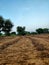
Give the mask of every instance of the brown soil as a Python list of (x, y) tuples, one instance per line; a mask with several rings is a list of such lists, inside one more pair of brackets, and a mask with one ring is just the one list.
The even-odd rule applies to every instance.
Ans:
[(11, 37), (13, 36), (9, 37), (0, 37), (0, 65), (49, 65), (49, 34), (43, 34), (41, 35), (37, 35), (23, 36), (17, 36)]

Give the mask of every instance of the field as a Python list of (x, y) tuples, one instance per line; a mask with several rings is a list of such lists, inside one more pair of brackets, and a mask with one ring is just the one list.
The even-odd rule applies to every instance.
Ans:
[(40, 35), (32, 35), (26, 36), (28, 35), (24, 36), (14, 36), (12, 37), (13, 36), (9, 37), (8, 36), (6, 37), (0, 37), (0, 65), (49, 65), (49, 34), (42, 34)]

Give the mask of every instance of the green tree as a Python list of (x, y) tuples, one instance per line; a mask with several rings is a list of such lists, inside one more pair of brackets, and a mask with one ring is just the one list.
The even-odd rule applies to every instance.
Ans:
[(43, 31), (45, 33), (49, 33), (49, 29), (48, 28), (44, 28)]
[(43, 33), (43, 29), (41, 28), (37, 29), (36, 28), (36, 32), (39, 34)]
[(13, 26), (12, 22), (8, 19), (7, 19), (4, 24), (4, 27), (2, 29), (3, 32), (5, 32), (5, 35), (10, 35), (10, 32)]
[(18, 26), (17, 29), (18, 35), (25, 35), (25, 27)]
[(2, 16), (0, 16), (0, 32), (1, 34), (2, 29), (4, 26), (4, 20)]
[(32, 34), (28, 31), (25, 31), (26, 36), (27, 35), (28, 35)]

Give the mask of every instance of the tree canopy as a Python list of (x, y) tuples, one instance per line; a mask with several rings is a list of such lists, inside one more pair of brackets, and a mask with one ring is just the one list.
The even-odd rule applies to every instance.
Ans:
[(36, 32), (39, 34), (45, 33), (49, 33), (49, 29), (47, 28), (45, 28), (41, 29), (43, 28), (39, 28), (35, 30), (37, 31)]
[(6, 34), (4, 35), (9, 35), (11, 30), (12, 30), (13, 24), (9, 19), (5, 20), (1, 15), (0, 17), (0, 33), (2, 31)]
[(41, 28), (37, 29), (36, 28), (36, 32), (39, 34), (43, 33), (43, 29)]
[(9, 34), (13, 26), (12, 22), (10, 20), (6, 20), (4, 23), (4, 27), (2, 29), (3, 33), (4, 31), (6, 35), (10, 35)]
[(25, 35), (25, 27), (18, 26), (17, 29), (18, 35)]
[(0, 17), (0, 32), (1, 32), (4, 25), (4, 19), (1, 15)]

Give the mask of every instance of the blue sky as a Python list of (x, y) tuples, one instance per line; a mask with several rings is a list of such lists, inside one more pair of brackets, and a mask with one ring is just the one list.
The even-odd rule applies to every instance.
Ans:
[(15, 26), (13, 28), (14, 31), (16, 31), (16, 27), (19, 26), (26, 26), (26, 30), (31, 31), (33, 31), (37, 28), (41, 28), (42, 26), (42, 28), (46, 27), (49, 28), (49, 0), (0, 0), (0, 15), (4, 17), (6, 19), (10, 19), (13, 23)]

